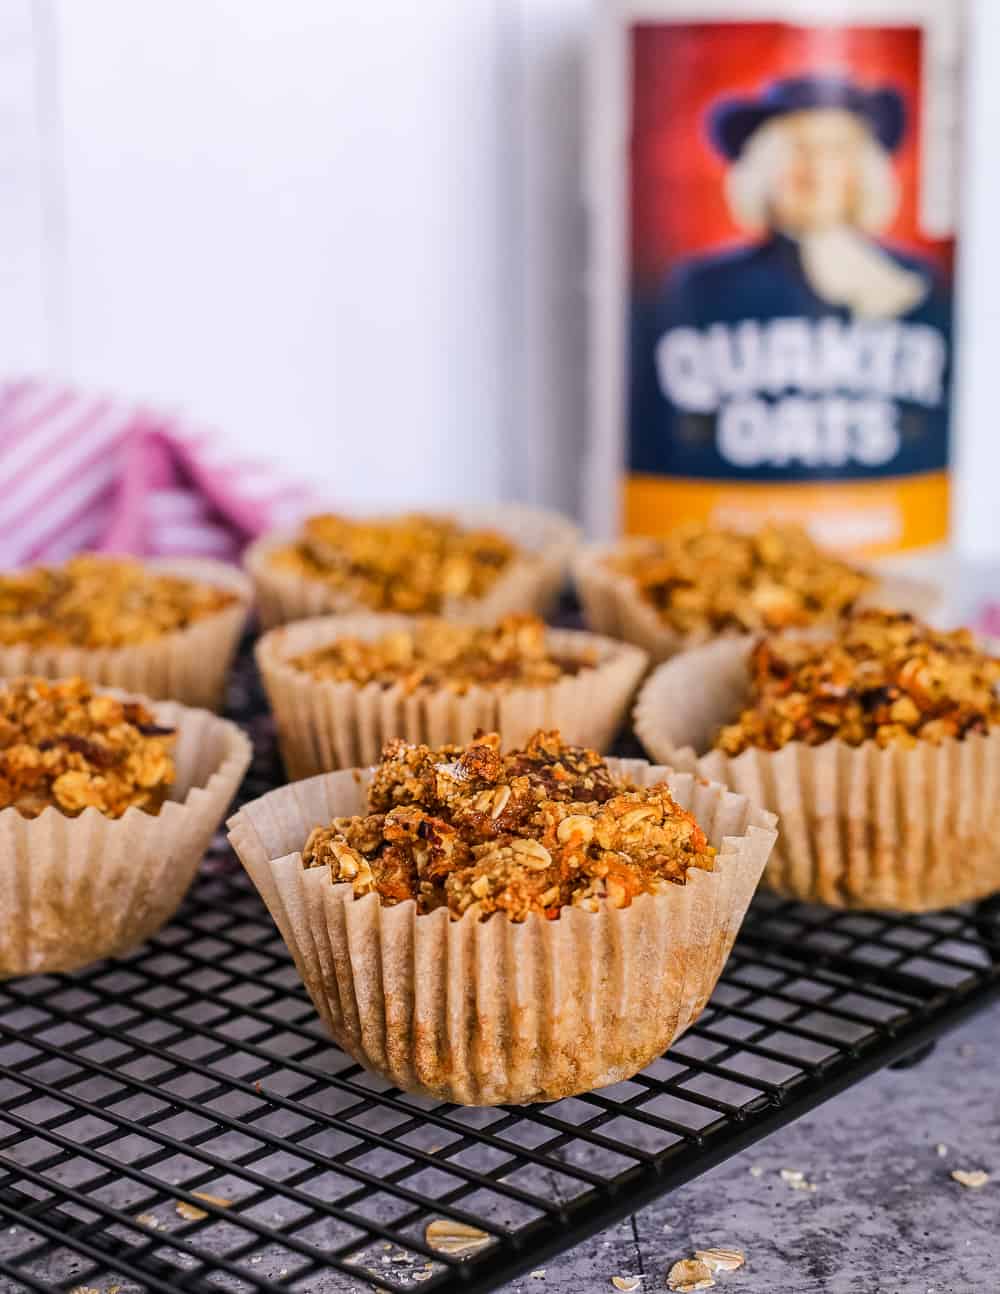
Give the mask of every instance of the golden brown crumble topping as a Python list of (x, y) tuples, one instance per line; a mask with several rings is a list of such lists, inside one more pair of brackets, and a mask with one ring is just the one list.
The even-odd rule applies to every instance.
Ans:
[(173, 780), (174, 766), (170, 754), (174, 731), (158, 726), (152, 713), (140, 702), (124, 701), (95, 692), (82, 678), (56, 682), (35, 678), (18, 679), (0, 688), (0, 808), (15, 807), (23, 816), (35, 818), (50, 804), (72, 817), (92, 805), (108, 817), (119, 818), (131, 805), (156, 814)]
[(611, 568), (634, 579), (640, 595), (656, 609), (662, 621), (683, 635), (703, 629), (747, 631), (806, 625), (834, 618), (848, 610), (875, 581), (864, 573), (817, 547), (801, 527), (770, 525), (751, 535), (691, 523), (644, 548), (634, 548), (607, 559)]
[(368, 815), (340, 818), (311, 832), (302, 855), (306, 866), (328, 866), (334, 883), (351, 882), (356, 897), (375, 891), (386, 905), (414, 899), (421, 914), (445, 907), (454, 919), (470, 911), (481, 920), (498, 911), (519, 922), (533, 912), (555, 920), (567, 904), (597, 912), (602, 899), (615, 908), (627, 907), (638, 894), (663, 892), (672, 884), (684, 884), (689, 867), (713, 871), (715, 851), (692, 815), (674, 802), (665, 783), (641, 788), (613, 774), (595, 751), (563, 744), (557, 732), (537, 732), (523, 748), (502, 753), (498, 734), (481, 735), (468, 745), (433, 748), (396, 741), (387, 744), (368, 791)]
[(372, 641), (347, 636), (291, 659), (288, 663), (318, 679), (362, 685), (377, 683), (384, 687), (399, 686), (408, 693), (424, 687), (443, 687), (460, 694), (475, 686), (496, 688), (544, 686), (597, 663), (593, 653), (574, 659), (556, 657), (547, 647), (545, 622), (531, 615), (512, 614), (490, 627), (467, 626), (438, 619), (426, 619), (409, 628), (391, 631)]
[(213, 586), (158, 572), (135, 561), (83, 554), (58, 567), (37, 567), (0, 576), (0, 643), (97, 648), (126, 646), (148, 642), (214, 614), (236, 601), (235, 595)]
[(271, 562), (310, 578), (322, 580), (349, 602), (376, 610), (420, 614), (438, 614), (450, 600), (483, 598), (519, 553), (514, 543), (498, 532), (486, 529), (465, 530), (449, 518), (415, 514), (390, 518), (359, 520), (326, 513), (307, 520), (297, 542), (273, 551)]
[(983, 732), (1000, 721), (1000, 705), (996, 690), (1000, 674), (1000, 660), (980, 651), (969, 629), (937, 632), (904, 613), (870, 609), (846, 617), (832, 642), (779, 634), (763, 638), (755, 646), (749, 659), (750, 703), (735, 723), (721, 728), (714, 745), (734, 756), (751, 746), (774, 751), (793, 741), (816, 745), (837, 738), (854, 747), (871, 738), (882, 748), (895, 741), (911, 747), (921, 740), (937, 743), (948, 737), (963, 738), (968, 732)]

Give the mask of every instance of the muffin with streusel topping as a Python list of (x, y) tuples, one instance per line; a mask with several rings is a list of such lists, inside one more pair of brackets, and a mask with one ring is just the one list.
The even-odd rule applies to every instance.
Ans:
[(52, 678), (82, 676), (95, 682), (196, 705), (218, 706), (225, 678), (246, 619), (250, 598), (250, 584), (240, 572), (219, 562), (198, 559), (145, 561), (85, 554), (57, 566), (43, 566), (0, 574), (0, 675), (36, 674)]
[(309, 517), (296, 534), (267, 536), (250, 546), (243, 561), (255, 584), (261, 621), (266, 628), (322, 614), (368, 612), (431, 616), (485, 624), (513, 611), (545, 613), (561, 589), (578, 530), (564, 517), (533, 508), (509, 506), (458, 510), (450, 515), (417, 513), (359, 517), (330, 513)]
[(925, 910), (983, 897), (1000, 889), (1000, 802), (995, 791), (1000, 784), (1000, 660), (984, 649), (967, 629), (938, 632), (905, 613), (869, 607), (846, 617), (829, 636), (777, 634), (721, 642), (680, 655), (656, 670), (642, 690), (636, 710), (636, 730), (650, 754), (702, 772), (757, 798), (781, 816), (782, 832), (765, 880), (782, 893), (837, 906)]
[(123, 952), (155, 932), (175, 911), (250, 759), (249, 743), (235, 726), (201, 710), (98, 691), (84, 679), (51, 680), (31, 676), (0, 683), (0, 979), (20, 974), (65, 971)]
[(82, 678), (55, 682), (34, 678), (16, 680), (0, 689), (0, 811), (12, 806), (25, 818), (35, 818), (50, 806), (71, 817), (92, 806), (109, 818), (119, 818), (132, 806), (151, 814), (158, 812), (175, 777), (171, 751), (176, 731), (158, 725), (146, 704), (97, 693)]
[(273, 629), (259, 640), (255, 654), (276, 722), (286, 768), (295, 779), (331, 769), (373, 764), (386, 741), (396, 737), (438, 745), (468, 740), (477, 729), (501, 729), (512, 743), (524, 742), (539, 726), (558, 727), (569, 740), (606, 750), (618, 730), (647, 661), (644, 652), (633, 646), (581, 632), (549, 629), (535, 615), (513, 614), (486, 626), (385, 615), (322, 617)]
[(518, 747), (504, 749), (496, 733), (445, 748), (390, 742), (375, 769), (334, 772), (280, 789), (246, 806), (230, 821), (230, 839), (279, 925), (320, 1014), (341, 1047), (396, 1085), (467, 1105), (551, 1100), (628, 1078), (659, 1055), (699, 1015), (714, 987), (775, 838), (772, 817), (715, 783), (637, 761), (604, 760), (595, 751), (565, 743), (557, 732), (538, 732)]
[(928, 611), (938, 598), (936, 589), (913, 580), (875, 575), (818, 546), (800, 526), (770, 524), (753, 533), (690, 522), (659, 538), (633, 538), (611, 547), (586, 550), (577, 557), (574, 574), (588, 622), (597, 632), (618, 636), (642, 646), (656, 661), (723, 635), (828, 626), (860, 604), (873, 600), (911, 610)]

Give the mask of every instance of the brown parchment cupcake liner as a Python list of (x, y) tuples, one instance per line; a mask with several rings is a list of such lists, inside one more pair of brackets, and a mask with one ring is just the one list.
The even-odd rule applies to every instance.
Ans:
[(177, 778), (157, 816), (130, 807), (120, 819), (108, 818), (92, 807), (72, 818), (50, 806), (36, 819), (26, 819), (13, 807), (0, 810), (0, 979), (35, 973), (65, 972), (130, 950), (161, 928), (177, 910), (251, 760), (251, 744), (238, 727), (207, 712), (167, 702), (152, 704), (158, 723), (178, 729), (174, 750)]
[(578, 631), (548, 630), (547, 641), (552, 653), (573, 661), (593, 652), (595, 664), (550, 685), (504, 689), (476, 686), (461, 696), (446, 688), (420, 688), (408, 694), (402, 687), (319, 680), (289, 663), (289, 659), (345, 636), (374, 640), (396, 629), (412, 628), (415, 622), (401, 615), (328, 616), (275, 628), (261, 638), (256, 647), (257, 661), (275, 719), (284, 763), (290, 777), (297, 780), (321, 772), (376, 763), (384, 743), (395, 736), (436, 746), (469, 741), (477, 729), (502, 732), (507, 745), (522, 745), (536, 729), (559, 729), (565, 741), (604, 751), (620, 727), (647, 662), (646, 654), (634, 646)]
[(719, 786), (638, 761), (610, 761), (612, 767), (647, 785), (668, 776), (675, 798), (693, 811), (719, 853), (714, 872), (689, 871), (687, 883), (663, 895), (643, 895), (622, 911), (603, 905), (597, 914), (567, 907), (556, 922), (532, 915), (521, 925), (496, 917), (481, 923), (470, 914), (452, 922), (444, 910), (418, 917), (413, 901), (384, 907), (374, 893), (355, 900), (349, 884), (331, 885), (327, 868), (303, 869), (300, 851), (312, 827), (339, 815), (363, 812), (369, 771), (343, 770), (284, 787), (244, 806), (229, 822), (231, 841), (282, 932), (319, 1014), (338, 1044), (356, 1060), (405, 1090), (472, 1106), (552, 1100), (627, 1079), (659, 1055), (698, 1017), (714, 988), (775, 840), (773, 817)]
[[(580, 535), (578, 528), (561, 514), (514, 504), (442, 509), (442, 514), (453, 518), (463, 527), (495, 529), (519, 545), (526, 555), (515, 560), (482, 599), (454, 599), (442, 609), (441, 615), (452, 620), (488, 624), (511, 612), (531, 612), (544, 616), (559, 595)], [(295, 533), (264, 536), (249, 547), (244, 554), (244, 567), (254, 584), (261, 624), (265, 628), (332, 613), (359, 613), (367, 610), (322, 582), (273, 566), (271, 556), (276, 549), (295, 541)]]
[(908, 747), (894, 744), (882, 750), (872, 740), (854, 748), (837, 739), (816, 747), (794, 742), (775, 752), (751, 748), (734, 757), (710, 747), (718, 728), (736, 718), (748, 692), (747, 659), (753, 637), (723, 639), (674, 657), (654, 671), (641, 690), (634, 714), (635, 731), (652, 757), (717, 780), (779, 815), (780, 835), (765, 873), (765, 885), (787, 896), (837, 907), (921, 912), (983, 897), (1000, 889), (1000, 731)]
[[(607, 568), (607, 558), (616, 553), (648, 550), (652, 541), (639, 538), (617, 545), (593, 545), (580, 550), (573, 564), (573, 578), (588, 627), (596, 632), (636, 644), (646, 651), (653, 662), (661, 662), (680, 652), (696, 647), (719, 636), (708, 626), (690, 634), (681, 634), (662, 621), (655, 608), (641, 596), (631, 578)], [(877, 605), (906, 611), (925, 619), (941, 601), (941, 590), (934, 584), (891, 573), (875, 570), (879, 583), (860, 599), (858, 605)]]
[(0, 645), (0, 676), (36, 675), (51, 678), (82, 677), (96, 684), (119, 688), (157, 699), (173, 699), (192, 706), (216, 709), (222, 701), (226, 678), (245, 625), (252, 596), (252, 584), (237, 568), (212, 559), (154, 559), (144, 563), (159, 573), (173, 575), (220, 588), (235, 595), (239, 601), (185, 628), (170, 632), (150, 642), (113, 648), (45, 647), (29, 644)]

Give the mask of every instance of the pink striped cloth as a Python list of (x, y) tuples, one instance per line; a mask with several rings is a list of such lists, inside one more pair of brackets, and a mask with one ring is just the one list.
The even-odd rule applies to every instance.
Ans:
[(306, 485), (281, 478), (272, 465), (235, 454), (219, 437), (166, 415), (40, 380), (17, 380), (0, 384), (0, 567), (11, 568), (38, 562), (57, 562), (84, 550), (151, 556), (205, 556), (234, 560), (245, 544), (266, 530), (294, 526), (305, 514), (323, 505)]

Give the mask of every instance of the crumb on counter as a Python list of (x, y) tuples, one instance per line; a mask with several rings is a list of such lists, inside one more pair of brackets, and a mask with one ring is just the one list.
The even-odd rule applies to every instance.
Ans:
[(816, 746), (835, 738), (853, 747), (872, 739), (882, 748), (896, 742), (912, 747), (919, 741), (938, 743), (946, 738), (962, 738), (971, 732), (985, 732), (1000, 721), (1000, 702), (996, 690), (1000, 675), (1000, 660), (978, 649), (974, 636), (967, 628), (948, 632), (933, 630), (905, 613), (868, 608), (844, 618), (832, 639), (811, 639), (789, 635), (768, 635), (756, 643), (749, 657), (750, 699), (737, 721), (720, 729), (714, 746), (734, 756), (751, 747), (775, 751), (794, 741)]
[(875, 583), (868, 575), (817, 546), (800, 527), (770, 525), (750, 534), (690, 523), (659, 539), (629, 546), (607, 559), (612, 569), (633, 579), (641, 597), (655, 608), (662, 621), (681, 635), (705, 630), (751, 632), (786, 626), (804, 626), (832, 619), (847, 610)]
[(615, 908), (627, 907), (638, 894), (665, 892), (671, 884), (684, 884), (690, 867), (713, 871), (715, 853), (694, 817), (674, 801), (665, 782), (643, 788), (615, 775), (595, 751), (563, 744), (557, 732), (537, 732), (524, 747), (503, 752), (497, 734), (480, 735), (467, 746), (427, 747), (397, 740), (387, 744), (368, 791), (368, 814), (338, 818), (312, 832), (302, 853), (305, 866), (328, 866), (333, 883), (350, 882), (357, 897), (375, 892), (386, 905), (414, 899), (421, 914), (445, 907), (454, 919), (471, 912), (480, 920), (502, 911), (513, 921), (523, 921), (533, 912), (555, 920), (567, 905), (598, 912), (602, 901)]
[(56, 647), (113, 648), (148, 642), (189, 626), (237, 602), (233, 593), (210, 585), (157, 571), (136, 561), (85, 554), (74, 558), (60, 566), (40, 566), (0, 576), (0, 643)]
[(596, 663), (595, 654), (582, 654), (577, 659), (562, 658), (549, 651), (545, 622), (533, 615), (511, 614), (488, 628), (458, 624), (438, 619), (422, 620), (410, 628), (394, 630), (370, 641), (349, 635), (290, 659), (289, 664), (323, 681), (348, 682), (361, 686), (375, 683), (383, 687), (397, 686), (409, 694), (421, 688), (445, 688), (460, 695), (477, 686), (494, 689), (546, 686)]
[(271, 564), (323, 582), (347, 601), (373, 610), (430, 615), (442, 611), (450, 600), (483, 598), (520, 553), (515, 544), (503, 534), (491, 529), (464, 529), (453, 519), (419, 514), (377, 519), (356, 519), (327, 513), (307, 519), (297, 540), (272, 552)]
[(27, 677), (0, 687), (0, 808), (14, 807), (25, 817), (34, 818), (50, 805), (71, 817), (92, 806), (108, 817), (118, 818), (131, 806), (156, 814), (164, 800), (175, 773), (170, 751), (175, 733), (158, 725), (152, 712), (139, 702), (123, 701), (94, 691), (89, 683), (79, 679), (55, 682)]

